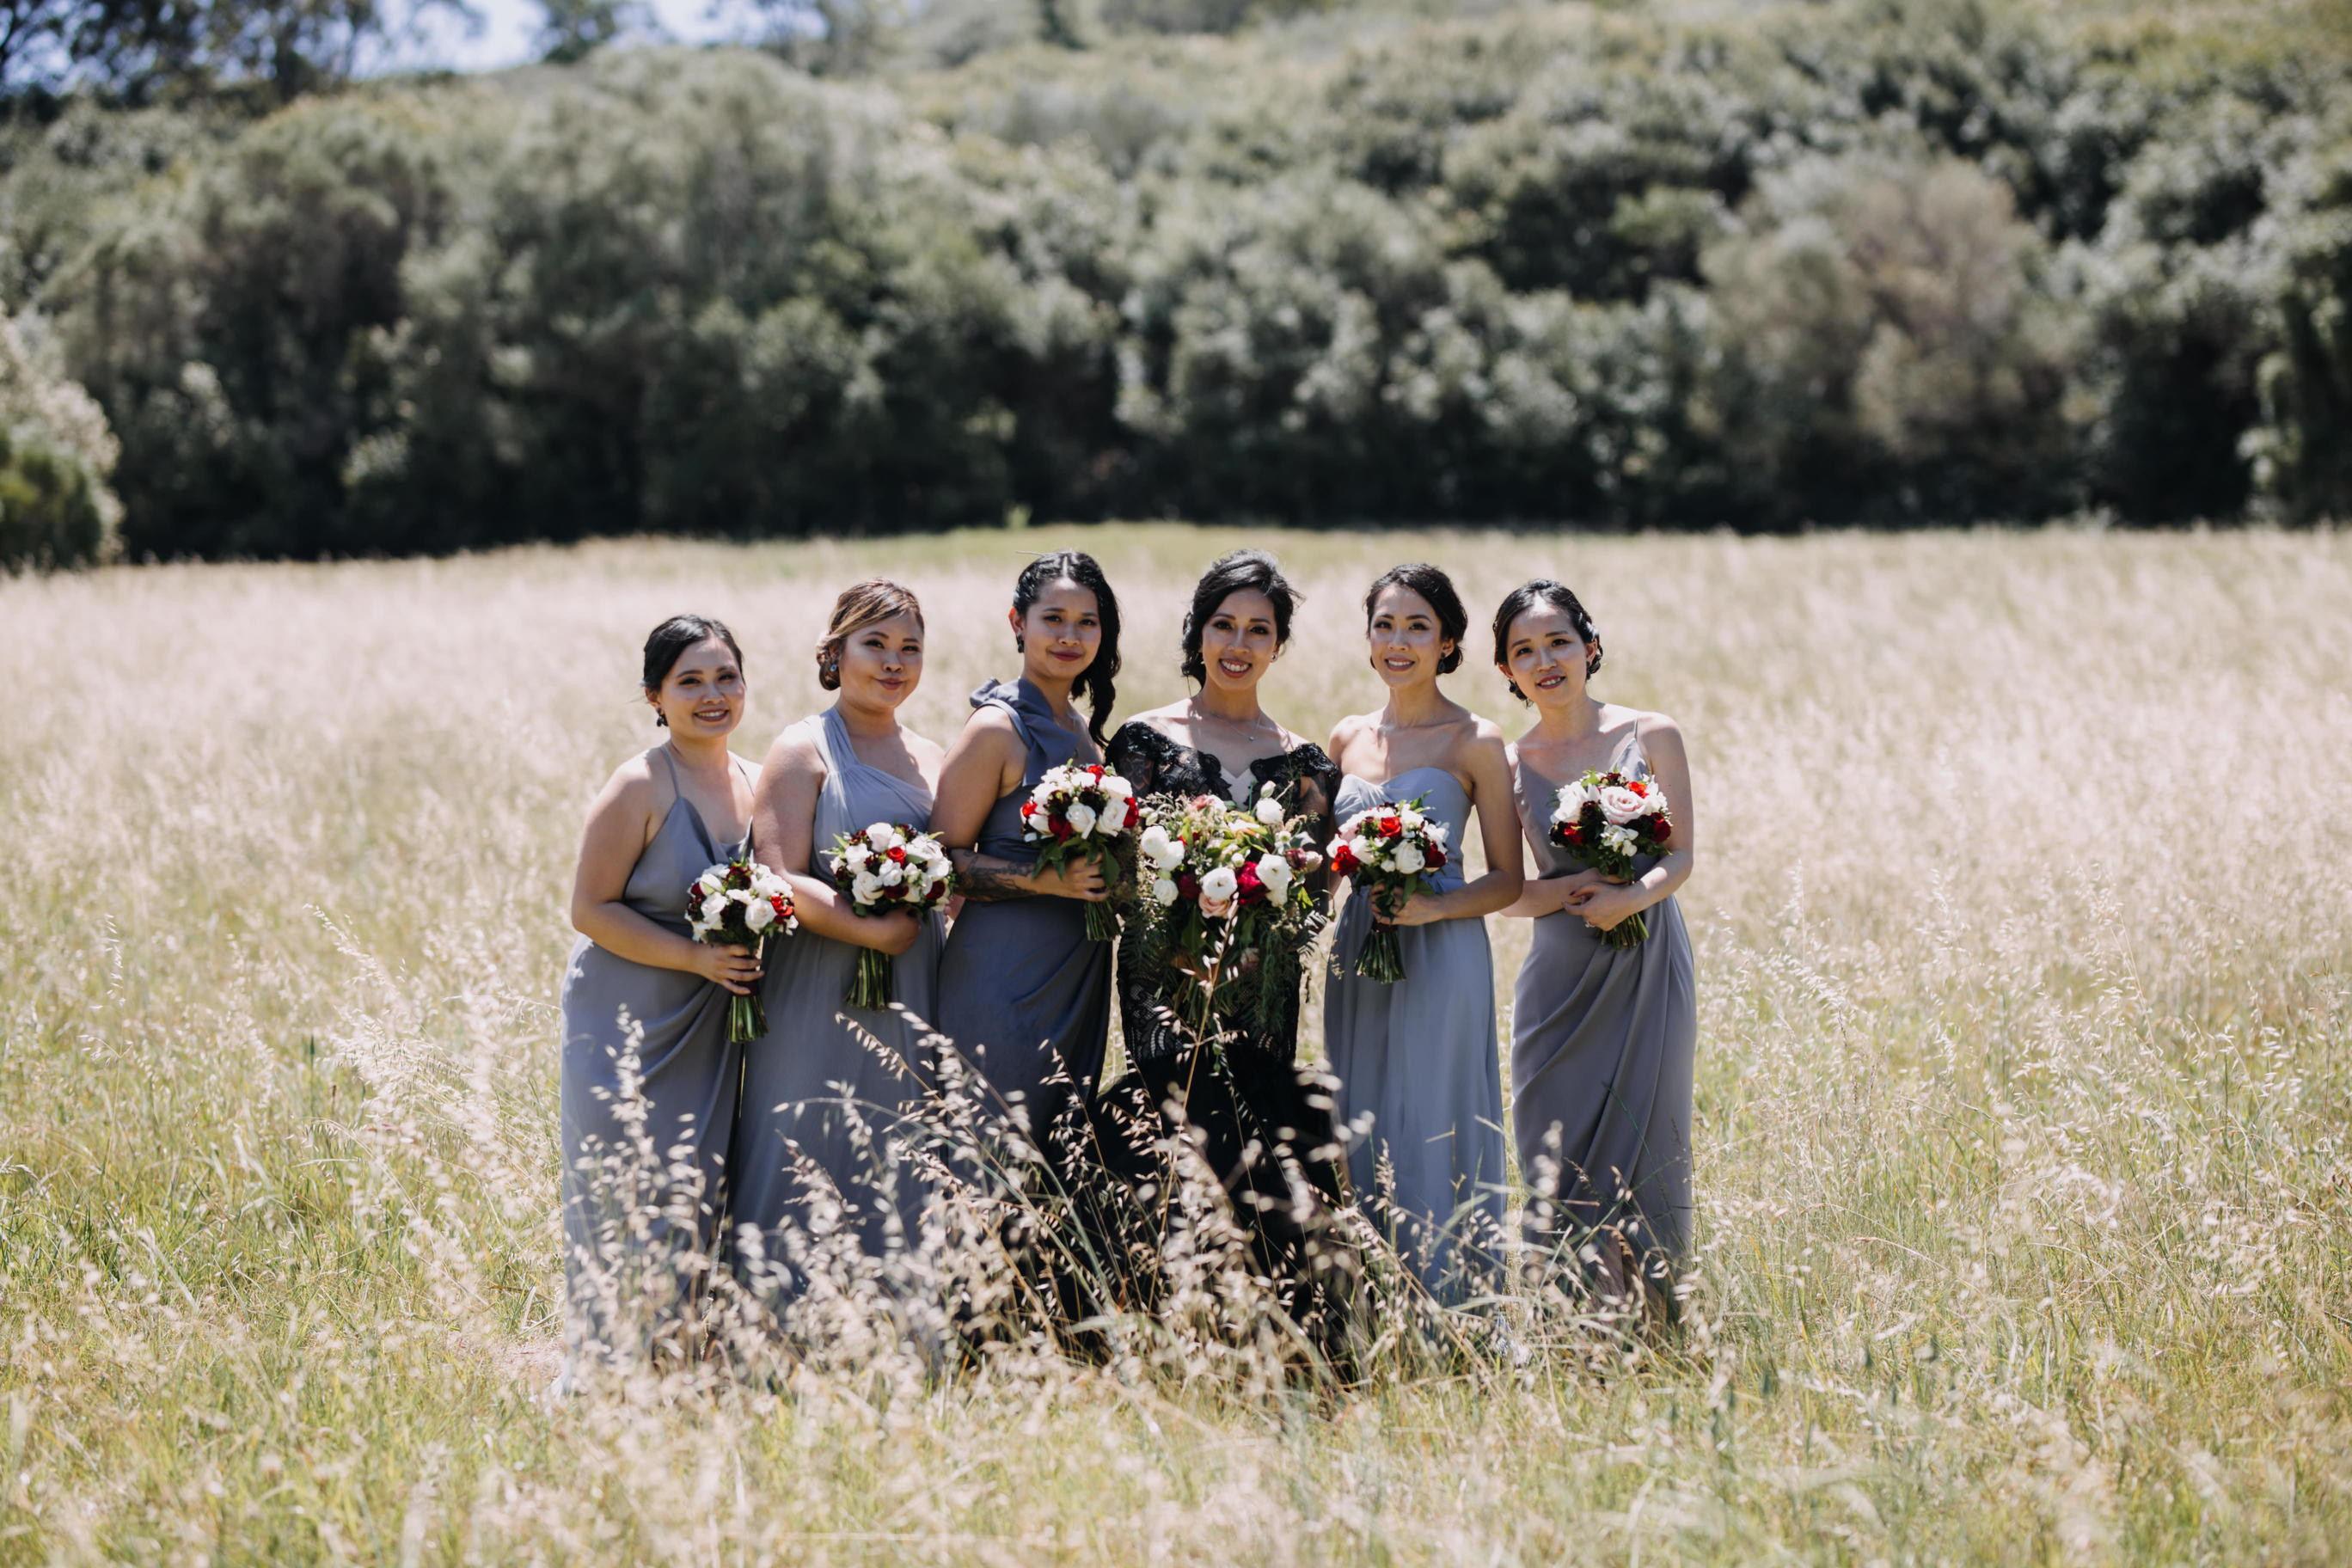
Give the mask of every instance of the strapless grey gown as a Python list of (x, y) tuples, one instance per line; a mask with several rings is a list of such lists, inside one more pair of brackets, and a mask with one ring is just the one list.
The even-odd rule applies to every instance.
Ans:
[[(575, 1354), (604, 1356), (642, 1351), (644, 1337), (671, 1304), (642, 1294), (672, 1295), (691, 1289), (691, 1279), (635, 1258), (640, 1245), (680, 1266), (714, 1247), (726, 1199), (723, 1179), (736, 1121), (741, 1051), (726, 1044), (727, 991), (695, 973), (644, 965), (618, 956), (582, 937), (570, 954), (562, 993), (562, 1040), (560, 1093), (568, 1344)], [(684, 911), (693, 879), (740, 851), (741, 844), (716, 842), (694, 805), (679, 794), (631, 872), (623, 900), (635, 912), (680, 936), (690, 934)], [(626, 1125), (621, 1079), (628, 1032), (624, 1020), (643, 1031), (635, 1047), (645, 1115), (641, 1136)]]
[[(793, 1169), (794, 1150), (827, 1172), (867, 1255), (879, 1260), (916, 1241), (924, 1192), (918, 1176), (891, 1157), (888, 1138), (904, 1105), (919, 1097), (926, 1067), (924, 1039), (933, 1012), (944, 920), (934, 912), (910, 949), (894, 961), (895, 1011), (852, 1010), (844, 1000), (861, 949), (805, 930), (771, 949), (762, 986), (769, 1033), (746, 1049), (730, 1232), (738, 1277), (773, 1298), (791, 1299), (806, 1287), (806, 1278), (790, 1263), (786, 1223), (806, 1227), (812, 1194)], [(804, 720), (827, 770), (814, 817), (813, 875), (830, 882), (829, 856), (836, 836), (885, 821), (928, 831), (932, 804), (930, 791), (860, 761), (836, 710)], [(889, 1056), (879, 1055), (856, 1031), (872, 1036)], [(861, 1149), (855, 1121), (865, 1124), (866, 1146)], [(758, 1235), (756, 1252), (743, 1232)]]
[[(1350, 1176), (1359, 1193), (1374, 1194), (1382, 1160), (1393, 1170), (1393, 1234), (1401, 1250), (1432, 1289), (1451, 1299), (1475, 1288), (1502, 1229), (1507, 1179), (1492, 957), (1483, 919), (1449, 920), (1399, 931), (1405, 979), (1390, 984), (1357, 978), (1352, 972), (1370, 924), (1371, 900), (1352, 886), (1338, 926), (1325, 1008), (1325, 1040), (1331, 1068), (1340, 1080), (1337, 1117), (1347, 1129), (1369, 1128), (1349, 1145)], [(1365, 808), (1424, 797), (1423, 810), (1448, 828), (1449, 865), (1432, 879), (1441, 892), (1463, 886), (1461, 848), (1471, 808), (1467, 792), (1447, 769), (1412, 769), (1382, 784), (1347, 774), (1340, 784), (1335, 813), (1341, 825)]]
[[(965, 906), (944, 943), (939, 976), (939, 1028), (982, 1074), (993, 1096), (1024, 1106), (1033, 1131), (1041, 1136), (1062, 1097), (1047, 1089), (1057, 1062), (1077, 1092), (1089, 1093), (1099, 1079), (1108, 1034), (1114, 944), (1087, 939), (1081, 900), (1041, 895)], [(1034, 865), (1034, 849), (1021, 836), (1020, 806), (1046, 770), (1076, 761), (1094, 761), (1084, 737), (1061, 726), (1039, 689), (1024, 680), (989, 682), (973, 694), (973, 708), (994, 703), (1011, 713), (1027, 748), (1023, 783), (993, 805), (976, 841), (979, 851), (1022, 865)]]
[[(1514, 1136), (1523, 1177), (1530, 1185), (1530, 1238), (1544, 1246), (1577, 1245), (1598, 1226), (1615, 1226), (1638, 1253), (1671, 1260), (1686, 1254), (1690, 1234), (1691, 1129), (1696, 1016), (1693, 960), (1686, 927), (1674, 898), (1645, 910), (1649, 939), (1632, 948), (1612, 948), (1581, 919), (1566, 910), (1534, 920), (1531, 947), (1516, 983), (1512, 1056)], [(1561, 781), (1545, 778), (1521, 762), (1515, 784), (1522, 828), (1545, 878), (1569, 875), (1578, 868), (1547, 838), (1551, 806)], [(1631, 737), (1611, 765), (1647, 778), (1649, 767)]]

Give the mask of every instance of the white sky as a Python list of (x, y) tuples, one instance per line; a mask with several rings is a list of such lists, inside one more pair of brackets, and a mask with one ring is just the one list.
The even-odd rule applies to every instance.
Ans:
[[(480, 26), (470, 33), (465, 22), (445, 10), (432, 10), (418, 24), (419, 37), (386, 51), (380, 68), (438, 66), (467, 70), (493, 69), (522, 63), (537, 57), (533, 43), (543, 13), (534, 0), (471, 0), (481, 17)], [(754, 32), (750, 7), (738, 0), (640, 0), (656, 16), (661, 35), (683, 42), (707, 42)]]

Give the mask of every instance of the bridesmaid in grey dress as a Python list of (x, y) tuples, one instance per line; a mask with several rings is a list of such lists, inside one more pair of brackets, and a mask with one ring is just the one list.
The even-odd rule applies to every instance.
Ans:
[[(1340, 824), (1367, 807), (1423, 798), (1427, 815), (1446, 826), (1452, 853), (1433, 890), (1414, 893), (1399, 910), (1379, 910), (1353, 888), (1339, 919), (1325, 1013), (1326, 1050), (1339, 1082), (1338, 1118), (1351, 1135), (1350, 1173), (1359, 1191), (1377, 1196), (1383, 1164), (1393, 1182), (1392, 1233), (1401, 1252), (1441, 1299), (1456, 1300), (1476, 1289), (1501, 1234), (1507, 1178), (1491, 955), (1482, 917), (1511, 904), (1522, 883), (1508, 764), (1500, 731), (1441, 694), (1437, 678), (1459, 667), (1467, 618), (1449, 578), (1433, 565), (1399, 565), (1374, 583), (1366, 601), (1370, 663), (1390, 690), (1382, 710), (1341, 720), (1328, 748), (1343, 774), (1335, 808)], [(1405, 979), (1388, 984), (1354, 976), (1353, 966), (1375, 919), (1399, 927)], [(1475, 809), (1488, 871), (1464, 879), (1465, 837)]]
[[(753, 835), (764, 860), (792, 880), (802, 931), (770, 959), (764, 990), (769, 1033), (746, 1051), (731, 1222), (734, 1268), (744, 1283), (779, 1308), (806, 1289), (811, 1193), (795, 1169), (795, 1153), (824, 1170), (864, 1256), (901, 1277), (918, 1235), (923, 1194), (919, 1178), (895, 1156), (890, 1135), (905, 1106), (921, 1092), (927, 1024), (933, 1015), (943, 915), (859, 917), (831, 875), (828, 858), (837, 836), (883, 822), (929, 830), (941, 749), (899, 725), (896, 713), (921, 679), (925, 629), (914, 594), (895, 583), (869, 579), (842, 593), (816, 656), (820, 685), (840, 693), (835, 706), (788, 727), (774, 742), (760, 779)], [(862, 948), (893, 954), (894, 1011), (851, 1009), (844, 1000)]]
[[(973, 714), (944, 761), (933, 818), (935, 829), (955, 854), (963, 907), (946, 942), (940, 970), (940, 1030), (981, 1074), (992, 1096), (1043, 1138), (1070, 1094), (1090, 1095), (1101, 1070), (1108, 1033), (1113, 944), (1087, 939), (1082, 903), (1106, 897), (1105, 878), (1090, 861), (1040, 871), (1021, 833), (1020, 806), (1045, 771), (1067, 763), (1098, 763), (1118, 667), (1117, 601), (1097, 562), (1081, 552), (1041, 555), (1017, 579), (1010, 618), (1024, 668), (1017, 681), (990, 681), (972, 695)], [(1079, 695), (1090, 698), (1090, 719), (1081, 725), (1073, 703)]]
[[(1670, 718), (1592, 699), (1586, 681), (1601, 667), (1601, 643), (1582, 605), (1564, 585), (1538, 579), (1507, 595), (1495, 616), (1496, 659), (1514, 694), (1534, 704), (1537, 721), (1512, 749), (1519, 816), (1540, 873), (1507, 913), (1534, 919), (1532, 944), (1517, 983), (1512, 1056), (1514, 1131), (1521, 1169), (1532, 1191), (1529, 1228), (1539, 1244), (1580, 1254), (1605, 1295), (1627, 1299), (1637, 1279), (1647, 1309), (1671, 1313), (1673, 1268), (1689, 1248), (1692, 1093), (1696, 1014), (1691, 944), (1673, 892), (1691, 875), (1696, 829), (1682, 734)], [(1548, 837), (1556, 791), (1591, 768), (1655, 780), (1665, 791), (1674, 824), (1670, 853), (1641, 866), (1638, 880), (1621, 885), (1572, 863)], [(1641, 912), (1649, 938), (1629, 948), (1604, 944), (1601, 932)]]
[(745, 713), (745, 679), (734, 638), (718, 621), (684, 615), (658, 626), (646, 645), (643, 686), (667, 741), (617, 769), (592, 807), (582, 841), (570, 913), (581, 937), (569, 958), (562, 990), (562, 1108), (568, 1362), (637, 1355), (674, 1338), (717, 1239), (729, 1146), (735, 1122), (741, 1053), (725, 1042), (728, 994), (748, 994), (761, 972), (749, 950), (695, 942), (684, 913), (692, 879), (742, 847), (751, 810), (753, 773), (726, 743)]

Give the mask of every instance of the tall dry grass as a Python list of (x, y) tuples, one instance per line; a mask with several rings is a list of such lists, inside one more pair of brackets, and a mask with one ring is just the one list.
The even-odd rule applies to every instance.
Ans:
[[(743, 633), (756, 692), (744, 752), (818, 700), (805, 651), (835, 585), (872, 568), (905, 575), (930, 610), (933, 663), (911, 721), (944, 740), (978, 678), (1007, 665), (1003, 590), (1035, 533), (789, 548), (622, 544), (425, 563), (149, 569), (0, 584), (0, 1562), (1265, 1562), (2332, 1558), (2352, 1536), (2352, 994), (2351, 544), (2339, 535), (1827, 537), (1789, 542), (1307, 534), (1276, 541), (1311, 596), (1269, 705), (1310, 734), (1377, 695), (1359, 656), (1356, 595), (1391, 560), (1422, 554), (1454, 567), (1474, 606), (1539, 571), (1578, 585), (1607, 638), (1606, 694), (1676, 713), (1693, 742), (1704, 861), (1687, 893), (1702, 998), (1696, 1324), (1664, 1348), (1423, 1363), (1350, 1394), (1253, 1387), (1174, 1362), (1078, 1366), (1020, 1345), (957, 1377), (883, 1363), (743, 1381), (639, 1380), (548, 1403), (557, 1281), (554, 1008), (572, 835), (593, 787), (649, 734), (632, 688), (642, 632), (679, 607), (719, 613)], [(1171, 696), (1182, 585), (1234, 533), (1139, 528), (1077, 531), (1127, 594), (1126, 711)], [(1510, 722), (1475, 646), (1456, 694)], [(1494, 921), (1504, 1000), (1527, 933)]]

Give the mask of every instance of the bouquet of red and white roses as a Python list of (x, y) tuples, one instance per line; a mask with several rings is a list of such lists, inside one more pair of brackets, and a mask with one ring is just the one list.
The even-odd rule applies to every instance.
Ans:
[[(1140, 815), (1127, 780), (1101, 764), (1066, 764), (1046, 771), (1021, 809), (1024, 839), (1039, 845), (1038, 868), (1055, 868), (1074, 858), (1089, 858), (1099, 862), (1107, 886), (1116, 885), (1120, 871), (1115, 841), (1137, 826)], [(1118, 919), (1107, 900), (1086, 905), (1086, 929), (1088, 939), (1107, 942), (1118, 936)]]
[(1139, 838), (1139, 853), (1152, 900), (1162, 910), (1160, 942), (1184, 955), (1184, 966), (1199, 984), (1202, 1016), (1188, 1021), (1205, 1037), (1208, 1019), (1232, 1005), (1233, 996), (1219, 994), (1244, 973), (1287, 973), (1275, 960), (1289, 958), (1311, 941), (1318, 922), (1314, 900), (1303, 879), (1322, 865), (1322, 858), (1305, 831), (1288, 819), (1272, 783), (1266, 783), (1255, 805), (1244, 808), (1210, 795), (1154, 807)]
[[(1588, 770), (1581, 777), (1562, 786), (1556, 795), (1549, 837), (1572, 859), (1621, 883), (1634, 879), (1638, 856), (1664, 854), (1674, 832), (1666, 795), (1655, 782), (1628, 776), (1622, 773)], [(1600, 934), (1603, 942), (1613, 947), (1631, 947), (1648, 938), (1647, 921), (1639, 912)]]
[[(938, 837), (905, 824), (875, 823), (861, 832), (838, 836), (829, 860), (835, 879), (847, 889), (855, 914), (866, 919), (906, 910), (919, 917), (944, 903), (951, 893), (952, 868), (949, 853)], [(887, 1009), (893, 999), (895, 962), (892, 954), (861, 946), (854, 976), (843, 1000), (851, 1007), (868, 1010)]]
[[(1392, 912), (1415, 892), (1433, 889), (1431, 874), (1447, 865), (1446, 827), (1423, 814), (1424, 797), (1418, 796), (1406, 803), (1369, 808), (1342, 824), (1330, 849), (1333, 873), (1350, 877), (1372, 900), (1377, 913)], [(1358, 977), (1391, 984), (1405, 977), (1397, 928), (1374, 921), (1355, 966)]]
[[(799, 928), (788, 884), (781, 875), (748, 858), (740, 857), (706, 869), (693, 883), (685, 910), (694, 940), (707, 944), (745, 946), (759, 959), (769, 938), (788, 934)], [(760, 990), (756, 983), (749, 994), (730, 994), (727, 1043), (744, 1045), (765, 1034), (767, 1027)]]

